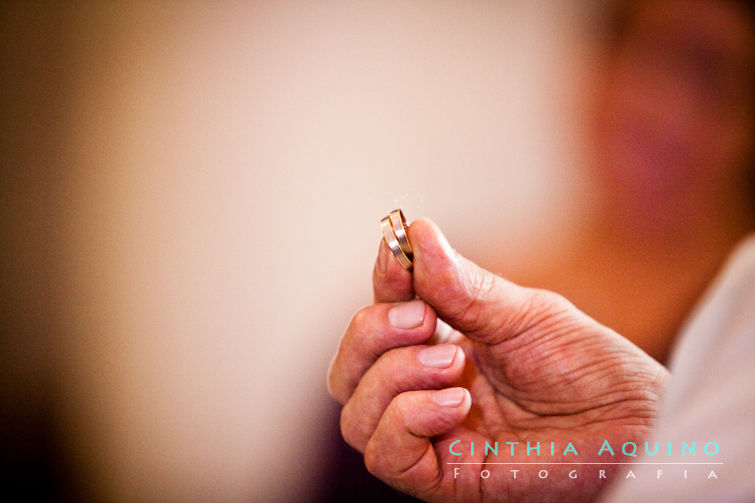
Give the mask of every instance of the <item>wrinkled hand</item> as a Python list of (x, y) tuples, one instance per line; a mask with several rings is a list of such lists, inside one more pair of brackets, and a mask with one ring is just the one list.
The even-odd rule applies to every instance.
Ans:
[[(329, 370), (328, 383), (331, 395), (344, 405), (340, 424), (345, 441), (363, 453), (368, 471), (398, 489), (428, 501), (588, 501), (595, 498), (605, 480), (587, 472), (574, 481), (565, 474), (576, 466), (482, 465), (484, 442), (499, 442), (499, 455), (487, 461), (622, 461), (595, 457), (604, 439), (615, 448), (625, 442), (644, 440), (656, 416), (666, 369), (630, 342), (587, 316), (559, 295), (547, 291), (521, 287), (484, 270), (454, 252), (433, 222), (420, 218), (407, 230), (414, 250), (414, 274), (404, 271), (382, 242), (373, 277), (375, 304), (360, 310), (351, 321)], [(527, 456), (523, 446), (528, 441), (541, 443), (541, 457)], [(435, 324), (438, 317), (454, 329), (440, 338)], [(579, 457), (561, 454), (569, 441), (579, 452)], [(548, 468), (551, 474), (546, 482), (536, 477), (539, 469)], [(454, 440), (461, 440), (453, 449), (462, 456), (451, 455), (448, 446)], [(520, 442), (513, 457), (506, 442)], [(550, 442), (556, 442), (556, 456), (550, 456)], [(490, 477), (480, 478), (482, 468), (490, 470)], [(470, 465), (447, 465), (451, 462), (478, 462)], [(510, 469), (521, 469), (514, 481)], [(469, 449), (470, 441), (475, 443), (474, 456)], [(612, 466), (600, 466), (610, 475)]]

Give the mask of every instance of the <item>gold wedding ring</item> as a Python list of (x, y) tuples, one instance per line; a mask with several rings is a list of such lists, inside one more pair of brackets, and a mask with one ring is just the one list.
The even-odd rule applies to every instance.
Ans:
[(382, 219), (380, 223), (384, 240), (399, 262), (406, 270), (411, 271), (412, 269), (413, 251), (408, 239), (406, 228), (406, 220), (401, 209), (396, 209), (387, 216)]

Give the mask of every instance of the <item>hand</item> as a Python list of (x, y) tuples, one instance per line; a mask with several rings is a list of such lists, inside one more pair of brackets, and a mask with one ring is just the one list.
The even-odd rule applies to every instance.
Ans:
[[(373, 277), (375, 304), (360, 310), (351, 321), (329, 370), (328, 383), (331, 395), (344, 405), (340, 425), (346, 442), (363, 453), (367, 470), (397, 489), (429, 501), (588, 501), (595, 498), (604, 482), (610, 479), (611, 465), (604, 465), (608, 479), (599, 479), (596, 470), (575, 480), (566, 475), (574, 465), (450, 465), (446, 463), (484, 462), (484, 442), (499, 442), (499, 455), (488, 461), (622, 461), (596, 456), (604, 439), (617, 451), (624, 442), (644, 440), (656, 417), (666, 369), (626, 339), (593, 320), (556, 293), (518, 286), (480, 268), (453, 251), (434, 223), (420, 218), (407, 230), (414, 250), (414, 274), (404, 271), (382, 242)], [(435, 326), (438, 318), (454, 328), (439, 345)], [(541, 442), (541, 456), (526, 455), (525, 442)], [(561, 456), (570, 441), (580, 454)], [(548, 481), (538, 479), (537, 472), (545, 467), (550, 473)], [(458, 439), (453, 449), (463, 455), (452, 456), (448, 445)], [(514, 457), (507, 442), (518, 442)], [(556, 445), (556, 456), (550, 456), (550, 442)], [(481, 470), (489, 470), (490, 476), (482, 479)], [(470, 451), (470, 442), (475, 442), (474, 456)], [(514, 480), (511, 469), (520, 469)]]

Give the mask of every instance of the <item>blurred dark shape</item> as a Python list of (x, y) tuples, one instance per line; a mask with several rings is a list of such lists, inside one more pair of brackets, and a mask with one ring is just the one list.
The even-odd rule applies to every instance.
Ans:
[(0, 279), (2, 286), (2, 303), (0, 309), (0, 482), (4, 492), (26, 501), (64, 501), (75, 498), (63, 454), (56, 418), (57, 381), (55, 376), (56, 346), (61, 330), (59, 315), (61, 284), (60, 227), (59, 200), (66, 173), (61, 153), (65, 151), (66, 91), (62, 84), (68, 71), (65, 50), (62, 5), (48, 5), (23, 2), (4, 2), (0, 9), (0, 106), (2, 116), (0, 187), (0, 217), (2, 224), (0, 243)]
[(327, 446), (328, 452), (324, 453), (324, 457), (333, 469), (327, 470), (327, 476), (321, 480), (319, 487), (315, 488), (313, 503), (409, 503), (421, 501), (395, 490), (370, 474), (365, 467), (362, 454), (347, 445), (341, 436), (338, 428), (340, 413), (340, 407), (333, 406), (330, 410), (330, 415), (324, 419), (335, 427), (329, 428), (329, 438), (323, 439), (323, 445)]

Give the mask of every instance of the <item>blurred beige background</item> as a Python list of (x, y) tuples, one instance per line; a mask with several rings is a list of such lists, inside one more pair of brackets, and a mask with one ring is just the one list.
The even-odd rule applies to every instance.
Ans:
[[(443, 227), (454, 247), (484, 264), (526, 263), (552, 247), (567, 246), (579, 225), (585, 180), (579, 169), (582, 86), (592, 58), (586, 30), (589, 3), (507, 1), (503, 2), (380, 1), (370, 2), (79, 3), (66, 8), (9, 4), (3, 8), (6, 101), (3, 221), (9, 224), (4, 272), (6, 279), (4, 395), (27, 414), (50, 413), (72, 484), (101, 501), (302, 501), (328, 454), (321, 445), (323, 411), (329, 404), (324, 372), (350, 315), (371, 299), (370, 276), (379, 238), (378, 220), (399, 205), (410, 219), (428, 215)], [(17, 313), (36, 302), (25, 316)]]

